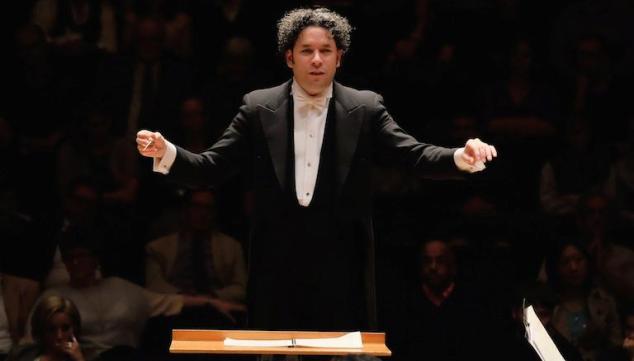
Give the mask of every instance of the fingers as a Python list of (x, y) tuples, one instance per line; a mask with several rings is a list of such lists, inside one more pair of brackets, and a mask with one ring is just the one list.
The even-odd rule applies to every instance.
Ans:
[(483, 162), (492, 161), (497, 155), (497, 151), (494, 146), (488, 144), (483, 142), (480, 139), (477, 138), (468, 140), (465, 146), (464, 155), (464, 159), (471, 164), (477, 161)]
[(164, 151), (165, 147), (165, 141), (163, 137), (160, 132), (153, 132), (145, 130), (142, 130), (137, 133), (136, 141), (137, 145), (137, 149), (141, 155), (148, 157), (161, 157)]
[(148, 144), (162, 139), (162, 137), (161, 133), (157, 132), (151, 132), (146, 130), (142, 130), (137, 133), (136, 142), (138, 146), (145, 146)]

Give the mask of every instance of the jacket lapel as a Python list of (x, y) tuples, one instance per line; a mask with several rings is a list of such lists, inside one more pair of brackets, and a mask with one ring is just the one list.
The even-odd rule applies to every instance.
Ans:
[(353, 102), (348, 90), (335, 81), (333, 90), (335, 102), (335, 109), (337, 118), (335, 135), (336, 139), (337, 165), (336, 164), (337, 195), (339, 195), (348, 176), (353, 157), (355, 153), (363, 120), (362, 116), (363, 112), (359, 111), (363, 106)]
[[(337, 194), (340, 194), (349, 173), (350, 168), (357, 146), (363, 119), (362, 105), (355, 103), (348, 89), (335, 82), (333, 89), (333, 96), (335, 115), (337, 120), (335, 133), (337, 158), (336, 170)], [(277, 92), (268, 103), (258, 105), (261, 115), (262, 127), (266, 140), (277, 179), (282, 189), (286, 188), (286, 168), (287, 156), (288, 148), (290, 100), (290, 87), (292, 80), (277, 88)]]
[(282, 189), (286, 188), (286, 167), (288, 146), (289, 116), (290, 81), (275, 89), (278, 91), (267, 104), (259, 104), (258, 106), (261, 113), (261, 122), (276, 176)]

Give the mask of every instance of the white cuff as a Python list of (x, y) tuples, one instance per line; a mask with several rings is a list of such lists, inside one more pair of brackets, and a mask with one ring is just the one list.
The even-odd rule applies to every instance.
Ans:
[(458, 169), (471, 173), (477, 172), (481, 171), (486, 168), (485, 164), (481, 161), (477, 161), (472, 165), (468, 163), (464, 160), (462, 156), (464, 152), (464, 147), (457, 149), (454, 153), (454, 161)]
[(153, 158), (153, 171), (164, 174), (168, 174), (175, 160), (177, 151), (175, 146), (173, 144), (166, 140), (166, 150), (164, 156), (161, 158)]

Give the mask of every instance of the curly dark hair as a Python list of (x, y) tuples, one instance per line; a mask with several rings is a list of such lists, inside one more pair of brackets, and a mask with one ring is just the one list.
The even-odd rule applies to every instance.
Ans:
[(292, 49), (301, 31), (310, 26), (317, 26), (329, 30), (333, 37), (338, 48), (345, 53), (348, 49), (351, 43), (350, 36), (352, 28), (347, 19), (335, 12), (325, 8), (300, 8), (289, 11), (278, 21), (277, 28), (277, 38), (278, 50), (281, 55), (287, 50)]

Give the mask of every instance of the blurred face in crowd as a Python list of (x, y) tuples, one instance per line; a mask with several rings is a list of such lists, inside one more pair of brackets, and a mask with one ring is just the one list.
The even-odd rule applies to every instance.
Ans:
[(531, 67), (532, 61), (532, 53), (529, 42), (523, 41), (519, 41), (516, 45), (513, 52), (511, 56), (511, 67), (513, 72), (517, 74), (525, 74), (529, 72)]
[(157, 61), (160, 57), (163, 49), (164, 39), (164, 30), (162, 22), (152, 19), (143, 19), (137, 26), (137, 38), (136, 38), (138, 50), (138, 56), (142, 61), (150, 63)]
[(111, 121), (109, 117), (104, 114), (96, 113), (92, 113), (88, 118), (85, 124), (85, 135), (90, 144), (100, 145), (110, 137)]
[(595, 75), (605, 68), (607, 61), (607, 54), (605, 53), (604, 44), (597, 38), (591, 36), (580, 41), (577, 46), (577, 65), (580, 73), (588, 75)]
[(422, 278), (426, 285), (434, 290), (440, 291), (445, 289), (453, 282), (455, 274), (455, 262), (453, 254), (445, 242), (439, 241), (430, 241), (425, 244), (422, 251)]
[(74, 332), (70, 316), (64, 312), (55, 312), (50, 318), (44, 334), (44, 346), (47, 351), (59, 354), (65, 354), (65, 349), (64, 344), (72, 340)]
[(582, 287), (586, 280), (588, 275), (588, 261), (584, 253), (576, 247), (572, 245), (568, 245), (563, 249), (558, 266), (561, 281), (564, 286), (573, 287), (573, 288)]
[(587, 198), (581, 206), (580, 213), (580, 228), (592, 234), (597, 234), (606, 229), (608, 220), (608, 201), (605, 197), (598, 195)]
[(92, 285), (96, 279), (96, 272), (99, 264), (97, 258), (91, 250), (79, 247), (65, 251), (64, 262), (70, 277), (70, 282), (72, 286), (81, 288), (82, 287), (86, 287)]
[(200, 191), (193, 194), (187, 208), (187, 217), (186, 219), (192, 232), (204, 232), (209, 230), (213, 227), (215, 220), (215, 197), (212, 192), (204, 191)]
[(81, 222), (84, 220), (90, 220), (96, 211), (98, 195), (96, 190), (87, 184), (78, 184), (65, 199), (64, 207), (66, 216), (73, 222)]
[(251, 41), (246, 38), (240, 37), (233, 37), (228, 40), (224, 50), (219, 70), (223, 77), (227, 78), (234, 81), (243, 81), (248, 76), (252, 69), (254, 57), (254, 50)]
[(286, 50), (286, 60), (288, 67), (292, 69), (294, 77), (301, 87), (310, 95), (321, 95), (328, 87), (332, 83), (337, 69), (340, 65), (342, 50), (338, 50), (334, 39), (328, 30), (317, 26), (309, 26), (300, 33), (294, 45), (293, 50)]
[(204, 107), (202, 101), (198, 98), (191, 98), (184, 101), (181, 110), (181, 117), (183, 128), (190, 131), (194, 131), (199, 132), (204, 130), (205, 124)]

